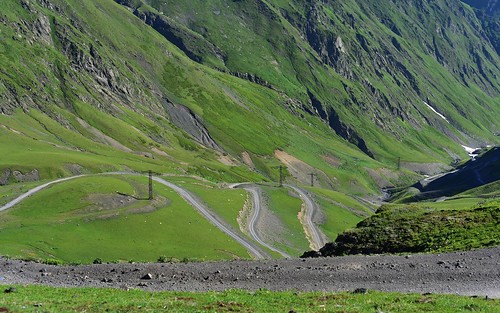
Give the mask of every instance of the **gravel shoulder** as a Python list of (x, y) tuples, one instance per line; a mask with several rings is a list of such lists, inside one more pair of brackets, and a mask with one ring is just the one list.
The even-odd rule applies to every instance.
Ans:
[(167, 290), (176, 291), (201, 291), (234, 289), (255, 290), (262, 288), (271, 290), (324, 291), (346, 291), (361, 288), (385, 291), (452, 294), (486, 296), (493, 298), (500, 298), (500, 247), (465, 252), (431, 255), (424, 254), (401, 256), (386, 255), (370, 256), (351, 256), (331, 258), (216, 262), (196, 263), (132, 264), (106, 264), (79, 266), (53, 266), (4, 258), (0, 258), (0, 284), (38, 284), (63, 287), (100, 287), (129, 289), (138, 288), (153, 291)]

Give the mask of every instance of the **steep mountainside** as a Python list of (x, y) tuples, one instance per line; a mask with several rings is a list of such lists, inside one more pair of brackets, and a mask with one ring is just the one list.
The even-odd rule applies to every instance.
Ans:
[[(53, 0), (6, 0), (0, 15), (0, 99), (2, 142), (10, 151), (0, 165), (7, 182), (14, 179), (9, 172), (38, 170), (40, 178), (67, 175), (71, 172), (94, 171), (156, 167), (158, 171), (195, 174), (217, 180), (248, 180), (277, 179), (277, 165), (284, 163), (299, 182), (306, 182), (284, 158), (308, 165), (304, 178), (314, 169), (322, 186), (350, 193), (376, 192), (379, 186), (396, 184), (402, 173), (397, 171), (397, 163), (412, 170), (414, 162), (439, 162), (443, 164), (466, 155), (459, 144), (476, 145), (498, 142), (500, 107), (500, 57), (482, 34), (481, 25), (472, 11), (458, 1), (406, 1), (381, 5), (379, 1), (263, 1), (175, 1), (103, 0), (99, 1)], [(63, 159), (56, 157), (41, 165), (39, 157), (48, 151), (54, 155), (65, 154)], [(34, 145), (31, 153), (23, 152), (27, 142)]]
[(500, 1), (496, 0), (481, 1), (477, 0), (464, 0), (462, 1), (468, 4), (475, 9), (478, 18), (481, 22), (485, 32), (492, 44), (495, 48), (498, 54), (500, 51)]
[(488, 14), (491, 15), (495, 15), (500, 13), (500, 2), (497, 0), (461, 0), (464, 2), (475, 8), (483, 10)]
[[(498, 56), (483, 37), (476, 16), (459, 2), (430, 1), (419, 2), (409, 1), (381, 6), (379, 1), (354, 2), (306, 1), (281, 2), (275, 1), (191, 1), (185, 4), (174, 1), (134, 1), (120, 0), (140, 18), (184, 50), (193, 60), (279, 90), (301, 100), (302, 110), (319, 116), (338, 134), (356, 145), (368, 155), (382, 157), (396, 152), (380, 143), (379, 132), (405, 142), (409, 129), (438, 129), (458, 141), (474, 142), (471, 137), (480, 141), (476, 134), (486, 131), (491, 140), (491, 127), (496, 131), (497, 124), (488, 112), (498, 113), (497, 97), (500, 90)], [(445, 120), (434, 114), (431, 107), (446, 116)], [(436, 133), (425, 136), (433, 141)], [(465, 88), (473, 93), (459, 94)]]

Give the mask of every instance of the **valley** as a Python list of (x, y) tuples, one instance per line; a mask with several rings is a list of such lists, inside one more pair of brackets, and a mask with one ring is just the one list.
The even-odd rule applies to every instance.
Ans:
[[(19, 287), (22, 292), (62, 292), (59, 287), (112, 288), (200, 292), (221, 291), (234, 288), (260, 293), (259, 289), (334, 292), (345, 292), (363, 288), (387, 292), (452, 294), (498, 298), (500, 187), (500, 57), (498, 51), (498, 1), (422, 0), (383, 1), (241, 0), (3, 0), (0, 21), (0, 285), (40, 284), (58, 287)], [(432, 305), (434, 300), (411, 299), (411, 305)], [(355, 312), (382, 311), (373, 304), (369, 309), (343, 308)], [(11, 303), (0, 302), (0, 312), (10, 312)], [(339, 300), (344, 294), (327, 294), (322, 298)], [(460, 309), (476, 308), (464, 298)], [(193, 310), (218, 310), (210, 305)], [(477, 308), (491, 308), (486, 301)]]

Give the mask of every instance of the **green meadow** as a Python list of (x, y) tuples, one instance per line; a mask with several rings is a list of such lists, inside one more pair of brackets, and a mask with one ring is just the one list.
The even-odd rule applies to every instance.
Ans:
[(500, 301), (496, 299), (473, 298), (464, 296), (431, 294), (427, 295), (415, 294), (386, 293), (375, 291), (370, 291), (366, 294), (322, 292), (298, 292), (290, 291), (274, 292), (266, 290), (261, 290), (253, 292), (234, 290), (230, 290), (223, 292), (204, 292), (200, 293), (180, 292), (147, 292), (139, 290), (128, 290), (81, 288), (59, 288), (40, 286), (15, 286), (16, 292), (5, 294), (0, 298), (0, 308), (12, 312), (40, 312), (41, 310), (55, 313), (72, 311), (89, 312), (145, 312), (278, 312), (353, 312), (361, 313), (384, 312), (396, 312), (415, 313), (426, 312), (445, 313), (468, 312), (498, 312), (500, 308)]
[(3, 255), (12, 257), (42, 260), (51, 259), (64, 263), (89, 263), (98, 258), (105, 262), (124, 261), (156, 261), (160, 256), (177, 259), (202, 260), (250, 258), (246, 250), (211, 224), (170, 188), (154, 183), (155, 197), (153, 201), (136, 199), (118, 194), (127, 194), (140, 199), (148, 196), (146, 177), (101, 175), (74, 179), (63, 183), (53, 185), (30, 197), (13, 208), (0, 213), (0, 240)]

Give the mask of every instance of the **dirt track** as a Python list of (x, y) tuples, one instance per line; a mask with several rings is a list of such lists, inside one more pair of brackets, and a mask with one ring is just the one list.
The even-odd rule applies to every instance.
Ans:
[(333, 258), (247, 261), (218, 262), (175, 264), (109, 264), (82, 266), (67, 266), (59, 267), (0, 258), (0, 284), (40, 284), (56, 286), (75, 287), (91, 286), (98, 287), (129, 288), (141, 288), (154, 291), (165, 290), (192, 291), (223, 290), (233, 288), (251, 290), (262, 288), (273, 290), (290, 290), (307, 291), (316, 290), (331, 291), (352, 290), (360, 288), (388, 291), (427, 293), (440, 293), (484, 296), (500, 298), (500, 247), (475, 251), (436, 255), (380, 256), (353, 256)]

